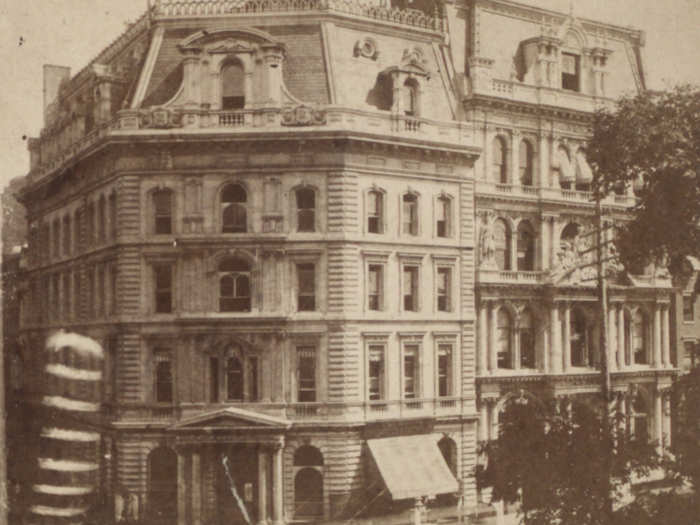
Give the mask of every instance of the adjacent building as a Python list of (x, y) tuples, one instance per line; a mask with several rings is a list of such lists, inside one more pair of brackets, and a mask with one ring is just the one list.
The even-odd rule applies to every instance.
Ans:
[[(234, 2), (162, 0), (76, 75), (55, 66), (45, 68), (45, 129), (30, 142), (31, 168), (21, 199), (28, 211), (29, 239), (21, 320), (21, 342), (27, 370), (40, 370), (46, 361), (44, 339), (58, 328), (90, 336), (104, 347), (100, 481), (101, 498), (114, 501), (114, 519), (139, 517), (183, 524), (312, 521), (362, 516), (427, 498), (437, 505), (460, 503), (467, 513), (479, 504), (473, 473), (479, 441), (494, 437), (499, 413), (510, 399), (557, 397), (565, 408), (598, 392), (600, 359), (594, 275), (590, 262), (595, 209), (588, 191), (592, 176), (583, 154), (592, 110), (629, 90), (644, 90), (641, 32), (502, 0), (477, 0), (404, 6), (334, 0)], [(614, 268), (609, 323), (613, 380), (619, 409), (629, 415), (630, 430), (669, 443), (668, 391), (675, 369), (670, 346), (670, 281), (664, 268), (628, 272)], [(604, 201), (605, 224), (623, 220), (634, 196), (630, 187)], [(28, 380), (29, 399), (41, 400), (41, 382)], [(38, 501), (46, 486), (33, 486)]]

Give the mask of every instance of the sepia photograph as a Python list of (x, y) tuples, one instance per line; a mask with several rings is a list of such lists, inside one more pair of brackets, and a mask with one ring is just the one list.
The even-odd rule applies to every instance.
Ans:
[(699, 525), (700, 513), (700, 0), (0, 0), (0, 169), (2, 278), (0, 288), (0, 525)]

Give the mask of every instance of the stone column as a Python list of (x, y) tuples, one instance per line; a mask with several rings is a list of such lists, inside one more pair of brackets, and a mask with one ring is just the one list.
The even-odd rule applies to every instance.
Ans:
[(565, 303), (564, 315), (563, 336), (563, 345), (564, 367), (564, 372), (569, 372), (572, 366), (571, 361), (571, 345), (570, 322), (570, 314), (571, 308), (570, 303)]
[(664, 445), (667, 449), (671, 447), (671, 397), (669, 392), (665, 392), (663, 396), (663, 423)]
[(496, 334), (497, 326), (496, 311), (493, 302), (490, 302), (488, 307), (489, 315), (489, 343), (488, 347), (489, 359), (489, 368), (491, 373), (497, 370), (498, 366), (496, 342)]
[(266, 525), (268, 520), (267, 513), (267, 490), (268, 454), (262, 446), (259, 446), (258, 451), (258, 525)]
[(622, 304), (620, 304), (617, 310), (617, 342), (618, 350), (620, 357), (620, 369), (623, 370), (627, 368), (626, 346), (625, 342), (624, 313), (624, 308)]
[(283, 515), (284, 517), (283, 476), (283, 443), (276, 443), (273, 454), (273, 503), (272, 507), (273, 519), (273, 525), (283, 525), (284, 521)]
[(662, 393), (657, 390), (654, 394), (654, 434), (653, 439), (658, 442), (657, 448), (660, 452), (663, 442), (663, 412)]
[(519, 171), (519, 145), (521, 137), (519, 131), (515, 130), (511, 136), (511, 167), (511, 183), (516, 186), (520, 186)]
[(487, 374), (489, 368), (488, 357), (488, 309), (485, 301), (482, 300), (479, 311), (479, 331), (478, 335), (479, 339), (478, 370), (478, 375), (483, 376)]
[(186, 490), (185, 467), (185, 458), (183, 450), (179, 450), (177, 453), (177, 525), (186, 525), (186, 508), (187, 510), (186, 499), (187, 494)]
[(655, 305), (654, 308), (653, 340), (653, 358), (652, 363), (655, 368), (661, 367), (661, 313), (659, 305)]
[(550, 368), (549, 372), (556, 374), (562, 372), (561, 329), (558, 305), (557, 303), (553, 303), (550, 312), (550, 329), (551, 331), (550, 346), (551, 353)]
[(662, 310), (662, 331), (663, 335), (662, 340), (662, 358), (664, 366), (668, 368), (672, 367), (670, 356), (670, 334), (669, 311), (668, 307), (664, 306)]
[(201, 456), (199, 451), (193, 451), (191, 458), (191, 493), (192, 515), (192, 525), (201, 525), (202, 521), (202, 496), (201, 473)]
[(617, 347), (615, 321), (615, 309), (609, 304), (608, 315), (608, 370), (611, 372), (617, 371), (618, 367), (617, 357)]

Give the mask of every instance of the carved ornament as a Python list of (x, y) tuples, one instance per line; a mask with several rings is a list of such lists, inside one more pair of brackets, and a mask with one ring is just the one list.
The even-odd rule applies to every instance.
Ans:
[(301, 105), (296, 107), (283, 110), (281, 117), (281, 124), (284, 126), (305, 126), (326, 125), (326, 112), (323, 110), (304, 105)]
[(379, 53), (376, 42), (375, 40), (369, 37), (365, 37), (362, 39), (357, 41), (355, 44), (353, 53), (355, 57), (361, 56), (373, 60), (377, 60)]

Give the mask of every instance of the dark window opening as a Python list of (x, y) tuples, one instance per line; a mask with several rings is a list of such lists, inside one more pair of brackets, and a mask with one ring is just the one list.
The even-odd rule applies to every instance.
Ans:
[(243, 401), (243, 369), (240, 360), (236, 357), (230, 357), (227, 361), (226, 371), (227, 387), (227, 400), (232, 401)]
[(403, 306), (405, 311), (418, 311), (418, 268), (414, 267), (405, 267), (403, 271)]
[(222, 231), (225, 233), (245, 233), (247, 230), (247, 209), (246, 211), (247, 195), (245, 189), (238, 184), (230, 184), (223, 189), (221, 198), (222, 214)]
[(447, 312), (451, 310), (450, 299), (451, 272), (449, 268), (438, 268), (437, 273), (437, 307), (438, 311)]
[(316, 306), (315, 301), (315, 265), (312, 263), (297, 264), (298, 290), (298, 311), (314, 311)]
[(580, 91), (580, 56), (568, 53), (562, 53), (562, 88), (566, 90)]
[(418, 390), (418, 374), (419, 370), (418, 361), (418, 353), (419, 349), (417, 345), (406, 345), (404, 348), (404, 357), (403, 364), (404, 382), (403, 389), (404, 399), (411, 399), (416, 398)]
[(440, 344), (438, 347), (438, 397), (445, 397), (453, 395), (452, 388), (452, 346), (447, 344)]
[(370, 233), (376, 233), (378, 234), (383, 233), (383, 196), (381, 193), (373, 191), (368, 194), (367, 227), (367, 231)]
[(221, 312), (247, 312), (251, 310), (250, 266), (244, 261), (239, 259), (232, 258), (230, 259), (224, 259), (219, 266), (219, 307)]
[(157, 234), (172, 234), (172, 192), (168, 190), (156, 191), (153, 195), (154, 215), (154, 232)]
[(438, 198), (437, 223), (437, 236), (444, 238), (449, 236), (450, 203), (449, 199), (445, 198)]
[(369, 368), (368, 372), (369, 380), (369, 400), (372, 401), (384, 399), (384, 347), (380, 345), (371, 345), (369, 348)]
[(297, 215), (297, 230), (300, 232), (315, 232), (315, 192), (309, 188), (303, 188), (296, 191)]
[(382, 306), (383, 269), (381, 265), (369, 265), (368, 299), (368, 306), (369, 310), (380, 311)]
[(172, 269), (170, 265), (154, 265), (155, 283), (155, 307), (156, 313), (172, 313)]
[(297, 347), (298, 400), (300, 402), (316, 402), (316, 354), (314, 346), (304, 346), (302, 347)]
[(155, 386), (156, 402), (161, 403), (172, 403), (173, 399), (173, 382), (171, 362), (168, 360), (162, 360), (157, 362), (156, 367), (156, 384)]
[(240, 62), (235, 61), (227, 64), (223, 67), (221, 72), (222, 82), (222, 110), (230, 110), (243, 109), (245, 106), (244, 71)]
[(402, 233), (410, 235), (417, 235), (418, 231), (418, 204), (417, 197), (412, 194), (405, 194), (402, 199), (403, 205), (403, 216)]

